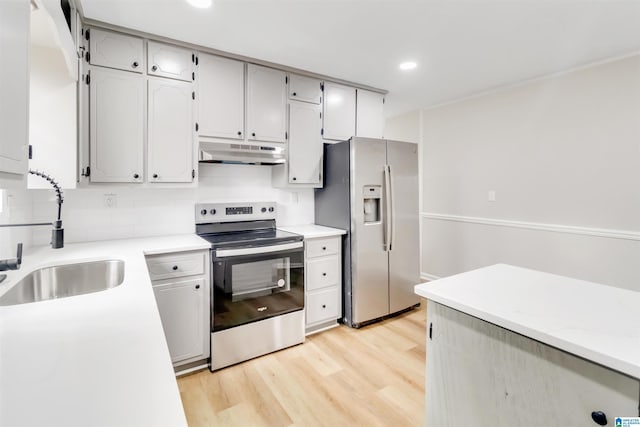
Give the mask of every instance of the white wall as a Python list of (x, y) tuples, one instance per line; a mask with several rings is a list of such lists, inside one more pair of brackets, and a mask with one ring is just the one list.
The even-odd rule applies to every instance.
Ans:
[[(62, 217), (66, 243), (76, 242), (185, 233), (195, 233), (194, 206), (196, 202), (255, 201), (277, 201), (277, 225), (313, 224), (314, 208), (314, 197), (312, 189), (292, 191), (271, 188), (271, 170), (270, 166), (201, 164), (199, 168), (199, 188), (153, 189), (140, 189), (130, 185), (118, 187), (94, 185), (89, 189), (65, 190)], [(33, 211), (34, 221), (53, 221), (56, 211), (54, 191), (34, 190)], [(33, 244), (48, 244), (50, 230), (33, 230)], [(105, 194), (116, 194), (116, 206), (107, 209), (104, 202)]]
[[(29, 113), (29, 140), (33, 147), (33, 158), (29, 162), (29, 168), (43, 170), (56, 179), (63, 188), (76, 188), (76, 161), (77, 145), (76, 122), (76, 83), (70, 76), (60, 49), (37, 46), (31, 46), (31, 67)], [(49, 184), (43, 179), (30, 175), (28, 179), (29, 188), (49, 188)], [(56, 161), (52, 162), (53, 157)]]
[[(32, 210), (32, 202), (30, 193), (25, 190), (4, 190), (0, 189), (0, 224), (6, 224), (30, 222)], [(31, 246), (31, 237), (32, 231), (28, 228), (8, 228), (0, 227), (0, 259), (15, 258), (17, 243), (22, 243), (26, 247)]]
[[(618, 286), (640, 290), (640, 78), (640, 56), (633, 56), (432, 109), (422, 110), (423, 150), (423, 174), (422, 271), (425, 276), (445, 276), (499, 262), (504, 262)], [(496, 202), (488, 201), (488, 191), (495, 191)]]
[(402, 115), (389, 118), (385, 121), (384, 136), (387, 139), (419, 143), (421, 140), (421, 110), (415, 110), (415, 111)]

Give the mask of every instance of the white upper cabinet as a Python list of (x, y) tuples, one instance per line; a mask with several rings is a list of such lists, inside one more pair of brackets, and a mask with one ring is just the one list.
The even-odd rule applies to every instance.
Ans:
[(144, 58), (143, 53), (143, 40), (135, 37), (94, 28), (89, 30), (89, 44), (90, 64), (95, 65), (140, 73), (144, 71), (143, 62)]
[(321, 104), (322, 100), (322, 83), (320, 80), (308, 77), (296, 75), (291, 75), (290, 78), (288, 91), (290, 100), (307, 102), (317, 104)]
[(348, 139), (355, 135), (356, 131), (356, 89), (348, 86), (327, 82), (325, 85), (324, 96), (323, 131), (324, 139), (339, 141), (343, 141)]
[(194, 173), (193, 158), (193, 138), (194, 132), (192, 84), (185, 82), (154, 78), (149, 78), (148, 83), (148, 165), (147, 178), (148, 182), (192, 182)]
[(90, 70), (89, 109), (90, 113), (90, 182), (130, 182), (137, 183), (143, 181), (144, 119), (145, 89), (145, 78), (141, 75), (92, 66)]
[(29, 54), (30, 10), (29, 1), (0, 1), (0, 78), (0, 171), (15, 176), (6, 178), (19, 179), (27, 172), (28, 144)]
[(282, 71), (252, 64), (248, 64), (247, 122), (248, 139), (272, 142), (286, 142), (287, 83), (287, 74)]
[(244, 139), (244, 127), (245, 85), (244, 70), (245, 64), (242, 62), (207, 54), (199, 53), (199, 58), (197, 87), (198, 85), (198, 109), (199, 136), (240, 139)]
[(384, 111), (384, 95), (369, 91), (357, 89), (357, 99), (356, 136), (372, 138), (383, 138), (384, 118), (383, 109)]
[(195, 55), (193, 51), (187, 49), (165, 44), (149, 41), (147, 47), (147, 74), (191, 82), (193, 78)]
[(290, 118), (289, 152), (288, 156), (289, 182), (299, 184), (317, 184), (321, 183), (322, 143), (321, 129), (322, 125), (320, 105), (308, 103), (291, 101), (289, 106)]

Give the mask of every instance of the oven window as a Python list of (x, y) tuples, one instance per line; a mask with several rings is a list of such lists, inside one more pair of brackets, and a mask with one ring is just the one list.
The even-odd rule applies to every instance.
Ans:
[(273, 292), (290, 291), (290, 257), (279, 258), (249, 262), (241, 264), (233, 264), (231, 268), (231, 297), (233, 302), (272, 294)]
[(223, 258), (213, 258), (213, 305), (212, 328), (213, 332), (304, 309), (304, 255), (303, 248), (293, 250), (262, 254), (235, 256)]

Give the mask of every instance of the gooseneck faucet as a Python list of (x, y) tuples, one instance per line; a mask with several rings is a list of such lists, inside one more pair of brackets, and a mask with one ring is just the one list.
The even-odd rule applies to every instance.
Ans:
[[(53, 187), (56, 193), (56, 201), (58, 206), (57, 213), (57, 219), (52, 222), (40, 223), (6, 224), (0, 224), (0, 227), (20, 227), (43, 226), (53, 226), (51, 237), (51, 245), (53, 249), (63, 248), (64, 244), (64, 229), (62, 228), (61, 213), (61, 207), (64, 199), (61, 188), (55, 179), (43, 172), (30, 170), (29, 173), (40, 177), (48, 181)], [(18, 256), (14, 259), (0, 260), (0, 271), (12, 270), (16, 270), (20, 268), (22, 257), (22, 243), (18, 243)], [(4, 275), (0, 275), (0, 283), (5, 278)]]

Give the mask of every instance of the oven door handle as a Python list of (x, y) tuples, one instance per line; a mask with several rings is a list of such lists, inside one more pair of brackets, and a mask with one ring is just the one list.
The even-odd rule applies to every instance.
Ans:
[(303, 242), (296, 242), (292, 243), (274, 245), (258, 247), (237, 249), (217, 249), (215, 253), (215, 257), (219, 258), (248, 255), (261, 254), (274, 252), (278, 252), (286, 250), (290, 250), (304, 247), (303, 246)]

